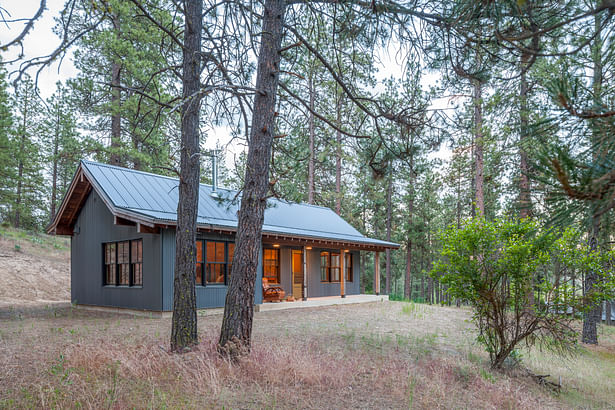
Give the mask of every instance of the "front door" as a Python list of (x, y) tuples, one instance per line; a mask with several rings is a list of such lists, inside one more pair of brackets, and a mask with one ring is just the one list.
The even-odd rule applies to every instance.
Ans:
[(303, 264), (303, 252), (300, 250), (292, 250), (292, 265), (291, 269), (292, 279), (292, 293), (295, 299), (299, 299), (303, 298), (303, 283), (304, 279)]

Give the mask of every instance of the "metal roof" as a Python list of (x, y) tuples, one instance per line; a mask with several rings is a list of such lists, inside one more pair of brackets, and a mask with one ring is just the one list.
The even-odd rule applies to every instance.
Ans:
[[(84, 173), (113, 210), (125, 215), (133, 215), (154, 223), (175, 223), (177, 219), (176, 213), (178, 200), (178, 179), (91, 161), (81, 160)], [(263, 233), (286, 235), (355, 243), (390, 248), (398, 248), (399, 244), (366, 237), (329, 208), (306, 204), (292, 203), (277, 199), (269, 199), (264, 218)], [(235, 191), (220, 188), (216, 190), (218, 197), (213, 197), (211, 185), (200, 184), (197, 224), (202, 227), (236, 229), (240, 198)]]

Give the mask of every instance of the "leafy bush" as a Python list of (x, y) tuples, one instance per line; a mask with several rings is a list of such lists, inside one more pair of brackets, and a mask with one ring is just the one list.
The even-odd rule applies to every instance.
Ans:
[[(612, 256), (593, 253), (579, 243), (579, 237), (573, 230), (568, 230), (558, 237), (552, 232), (541, 232), (536, 224), (530, 221), (510, 221), (500, 220), (492, 222), (477, 219), (467, 221), (462, 229), (451, 227), (440, 233), (443, 246), (439, 260), (434, 266), (431, 275), (438, 278), (448, 289), (449, 294), (470, 304), (474, 312), (473, 319), (478, 329), (477, 339), (489, 353), (492, 367), (501, 368), (506, 360), (521, 342), (529, 346), (539, 343), (543, 347), (561, 354), (573, 353), (577, 342), (577, 333), (571, 325), (574, 318), (566, 314), (570, 310), (580, 311), (592, 303), (587, 303), (589, 299), (598, 300), (604, 297), (604, 292), (595, 292), (590, 295), (580, 295), (569, 284), (565, 275), (556, 282), (548, 273), (554, 265), (582, 270), (600, 271), (605, 278), (604, 261)], [(605, 280), (601, 291), (609, 289)]]

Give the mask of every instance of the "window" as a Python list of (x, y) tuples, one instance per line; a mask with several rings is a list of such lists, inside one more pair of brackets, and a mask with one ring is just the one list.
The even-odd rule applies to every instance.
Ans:
[(105, 285), (116, 285), (116, 243), (108, 243), (104, 245), (104, 251), (105, 259), (104, 263), (105, 275)]
[(206, 283), (211, 284), (225, 284), (225, 279), (226, 262), (225, 253), (225, 242), (220, 242), (206, 241)]
[(230, 272), (234, 249), (234, 243), (230, 242), (214, 241), (196, 240), (196, 285), (217, 284), (227, 284), (227, 276)]
[(353, 255), (350, 253), (345, 253), (345, 261), (344, 265), (345, 271), (345, 281), (348, 282), (353, 282)]
[(119, 281), (118, 285), (125, 286), (130, 286), (130, 245), (128, 241), (124, 242), (120, 242), (117, 244), (118, 254)]
[(330, 264), (329, 261), (329, 252), (321, 252), (320, 256), (321, 258), (321, 265), (320, 263), (321, 271), (321, 281), (324, 282), (328, 282), (329, 280), (329, 268)]
[(197, 239), (196, 244), (196, 285), (203, 285), (203, 272), (204, 260), (203, 245), (203, 241)]
[(267, 279), (269, 283), (274, 283), (279, 284), (280, 282), (279, 249), (264, 249), (263, 262), (263, 278)]
[(143, 261), (142, 246), (142, 239), (137, 240), (107, 243), (103, 244), (104, 262), (104, 284), (108, 286), (142, 286), (143, 282), (143, 270), (142, 265)]
[(335, 253), (324, 251), (320, 253), (321, 261), (321, 282), (340, 282), (341, 278), (340, 253)]
[(132, 280), (132, 285), (137, 286), (142, 286), (143, 276), (142, 261), (143, 263), (142, 244), (142, 240), (131, 241), (131, 258)]
[(340, 273), (340, 254), (337, 254), (331, 253), (330, 258), (330, 281), (333, 282), (339, 282), (341, 278)]
[(234, 243), (228, 243), (228, 266), (227, 270), (229, 277), (231, 273), (232, 264), (234, 255), (234, 251), (235, 247)]

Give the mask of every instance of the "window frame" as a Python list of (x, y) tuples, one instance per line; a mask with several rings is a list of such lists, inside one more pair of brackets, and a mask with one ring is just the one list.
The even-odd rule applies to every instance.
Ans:
[[(345, 278), (345, 282), (351, 282), (352, 284), (354, 277), (354, 269), (353, 256), (352, 252), (348, 252), (343, 254), (345, 259), (344, 262)], [(348, 256), (348, 258), (345, 257)]]
[[(227, 285), (227, 267), (228, 263), (227, 250), (228, 246), (227, 245), (228, 242), (223, 240), (203, 240), (203, 245), (204, 271), (203, 275), (205, 286), (223, 286)], [(207, 243), (223, 244), (223, 254), (224, 254), (222, 262), (210, 262), (208, 258), (207, 249)], [(210, 282), (207, 280), (208, 268), (209, 265), (223, 265), (223, 273), (222, 271), (223, 278), (223, 282)], [(214, 253), (216, 252), (214, 244)]]
[[(321, 251), (319, 255), (320, 257), (320, 279), (321, 283), (326, 283), (330, 282), (330, 273), (329, 269), (330, 265), (330, 252), (328, 251)], [(323, 261), (325, 262), (323, 266)]]
[[(143, 238), (135, 238), (137, 239), (132, 239), (103, 242), (102, 245), (102, 269), (103, 273), (102, 278), (104, 287), (125, 288), (143, 288)], [(132, 249), (134, 242), (141, 242), (141, 262), (133, 262)], [(119, 249), (121, 244), (127, 244), (128, 252), (127, 257), (127, 261), (120, 263), (119, 256), (120, 256)], [(121, 265), (127, 265), (128, 269), (128, 283), (120, 283), (121, 273)], [(141, 283), (136, 285), (134, 282), (134, 269), (135, 265), (140, 265)], [(113, 254), (113, 264), (107, 263), (107, 246), (113, 245), (114, 249)], [(112, 265), (113, 268), (114, 283), (109, 283), (107, 276), (107, 267)]]
[[(198, 261), (198, 248), (197, 250), (197, 257), (195, 263), (195, 286), (202, 287), (206, 287), (211, 286), (215, 287), (228, 286), (228, 282), (230, 274), (230, 269), (232, 265), (232, 257), (229, 251), (231, 245), (235, 246), (235, 242), (231, 240), (223, 239), (197, 238), (195, 242), (196, 246), (198, 247), (200, 242), (202, 259)], [(209, 262), (207, 255), (207, 242), (220, 243), (224, 243), (224, 262)], [(224, 277), (224, 282), (207, 282), (207, 265), (212, 264), (224, 265), (224, 269), (223, 273)], [(201, 283), (197, 283), (196, 269), (198, 264), (201, 264)]]
[[(268, 278), (268, 284), (270, 276), (265, 276), (265, 270), (266, 260), (276, 260), (278, 263), (274, 266), (277, 268), (276, 281), (277, 282), (269, 284), (280, 285), (281, 279), (281, 256), (279, 248), (269, 247), (263, 247), (262, 266), (263, 270), (262, 275), (262, 279)], [(276, 255), (276, 259), (266, 259), (265, 256), (266, 251), (273, 251)]]
[[(320, 272), (321, 270), (320, 279), (321, 283), (341, 283), (342, 279), (341, 275), (346, 273), (347, 270), (346, 259), (344, 261), (344, 273), (341, 272), (341, 258), (352, 254), (336, 250), (321, 250), (320, 253)], [(332, 263), (333, 257), (338, 257), (338, 264), (334, 267)], [(336, 279), (333, 278), (334, 274), (334, 270), (337, 270), (339, 277)], [(345, 280), (345, 282), (352, 282), (353, 276), (351, 271), (351, 280)], [(326, 279), (323, 279), (323, 273), (325, 277), (326, 275)], [(323, 261), (325, 263), (323, 266)]]
[[(336, 253), (334, 252), (330, 252), (329, 275), (329, 282), (332, 283), (340, 283), (341, 281), (341, 257), (342, 253), (340, 252)], [(333, 260), (334, 256), (337, 256), (337, 265), (333, 267)], [(333, 279), (333, 271), (336, 270), (338, 275), (336, 280)]]

